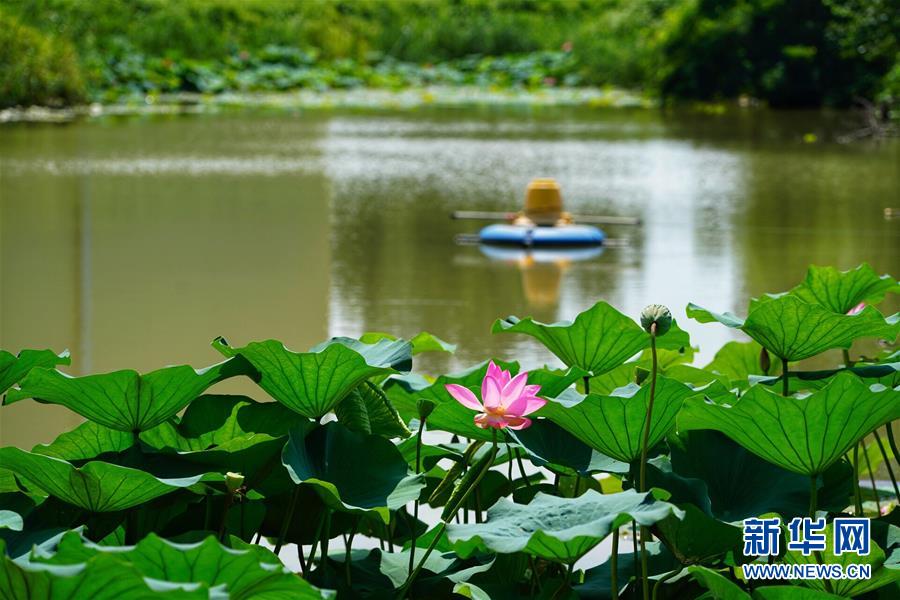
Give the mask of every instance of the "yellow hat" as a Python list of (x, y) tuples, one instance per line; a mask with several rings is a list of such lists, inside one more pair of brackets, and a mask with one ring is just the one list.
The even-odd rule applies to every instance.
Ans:
[(524, 210), (526, 214), (535, 214), (560, 213), (562, 210), (562, 201), (560, 187), (554, 178), (536, 178), (529, 183), (526, 189)]

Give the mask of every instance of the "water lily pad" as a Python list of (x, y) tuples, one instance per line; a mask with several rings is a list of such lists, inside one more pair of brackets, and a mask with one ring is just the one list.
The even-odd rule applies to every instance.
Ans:
[(104, 374), (73, 377), (49, 368), (35, 368), (20, 382), (19, 389), (10, 391), (6, 398), (7, 403), (30, 397), (45, 403), (60, 404), (93, 421), (110, 428), (130, 432), (145, 431), (156, 426), (172, 417), (210, 386), (225, 379), (248, 372), (248, 365), (241, 359), (230, 359), (199, 371), (184, 365), (164, 368), (141, 375), (135, 370), (122, 370)]
[[(574, 321), (562, 321), (550, 324), (541, 323), (530, 318), (521, 319), (513, 316), (494, 322), (492, 333), (506, 332), (526, 334), (537, 339), (551, 352), (569, 367), (579, 367), (596, 377), (620, 365), (650, 345), (650, 336), (634, 321), (605, 302), (600, 302), (578, 315)], [(688, 336), (673, 323), (671, 331), (659, 338), (658, 348), (677, 349), (690, 346)]]
[(61, 459), (27, 452), (13, 447), (0, 448), (0, 462), (11, 471), (23, 476), (49, 494), (69, 503), (92, 512), (110, 512), (130, 508), (171, 492), (197, 483), (202, 477), (171, 479), (160, 479), (144, 471), (93, 460), (79, 468)]
[[(548, 402), (537, 414), (548, 418), (595, 450), (623, 462), (630, 463), (641, 455), (642, 433), (650, 398), (650, 382), (640, 386), (632, 384), (614, 391), (613, 395), (594, 395), (582, 396), (571, 390), (554, 402)], [(648, 444), (652, 446), (662, 440), (675, 424), (676, 415), (686, 399), (698, 393), (694, 390), (676, 381), (660, 376), (658, 378)]]
[(371, 345), (347, 338), (336, 338), (313, 348), (308, 352), (293, 352), (278, 341), (253, 342), (241, 348), (232, 348), (220, 337), (213, 342), (214, 347), (227, 356), (241, 356), (255, 368), (259, 385), (276, 400), (302, 415), (312, 419), (319, 419), (333, 409), (335, 405), (366, 379), (378, 375), (410, 371), (412, 346), (408, 341), (382, 339)]
[(396, 509), (416, 499), (424, 485), (424, 477), (409, 474), (407, 464), (401, 453), (391, 442), (380, 436), (356, 433), (335, 421), (308, 431), (301, 429), (292, 430), (282, 455), (282, 462), (295, 483), (314, 487), (326, 504), (339, 510), (361, 513), (373, 511), (379, 514), (385, 523), (389, 522), (389, 509)]
[(447, 528), (447, 535), (459, 555), (465, 557), (484, 549), (503, 554), (525, 552), (544, 559), (566, 563), (574, 562), (605, 538), (614, 528), (634, 520), (642, 526), (652, 525), (671, 515), (682, 517), (684, 513), (674, 505), (658, 500), (648, 493), (641, 494), (631, 490), (615, 494), (603, 495), (591, 489), (576, 498), (563, 498), (540, 493), (527, 505), (518, 505), (507, 499), (502, 499), (487, 511), (487, 522), (472, 524), (450, 524)]
[(793, 362), (811, 357), (833, 348), (849, 348), (855, 339), (869, 337), (881, 337), (896, 338), (900, 323), (895, 319), (886, 320), (875, 308), (867, 307), (858, 314), (852, 316), (834, 312), (820, 304), (810, 304), (792, 295), (783, 295), (753, 304), (746, 321), (729, 313), (718, 314), (693, 304), (688, 304), (687, 315), (702, 323), (717, 321), (730, 327), (740, 329), (776, 356)]
[(16, 355), (0, 349), (0, 395), (7, 391), (10, 387), (17, 383), (35, 367), (43, 367), (50, 368), (60, 365), (69, 365), (71, 361), (68, 350), (58, 354), (50, 350), (37, 350), (25, 349)]
[(783, 397), (762, 386), (753, 386), (732, 406), (715, 404), (699, 398), (687, 401), (678, 418), (679, 430), (709, 429), (720, 431), (765, 460), (799, 474), (819, 475), (843, 456), (857, 441), (877, 427), (900, 417), (900, 391), (892, 389), (874, 390), (850, 373), (840, 373), (822, 389), (805, 398)]

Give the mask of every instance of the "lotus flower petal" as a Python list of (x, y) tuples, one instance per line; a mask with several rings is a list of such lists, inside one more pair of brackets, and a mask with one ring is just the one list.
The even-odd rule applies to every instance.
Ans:
[(483, 408), (474, 393), (464, 386), (456, 384), (446, 384), (445, 387), (449, 394), (462, 405), (474, 410), (481, 411)]

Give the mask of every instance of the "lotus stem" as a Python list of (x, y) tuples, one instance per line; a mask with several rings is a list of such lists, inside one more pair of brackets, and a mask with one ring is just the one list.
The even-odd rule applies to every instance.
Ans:
[(234, 494), (228, 493), (225, 498), (223, 506), (222, 516), (220, 522), (217, 534), (217, 538), (221, 543), (224, 539), (225, 532), (227, 521), (227, 517), (234, 500)]
[[(418, 495), (414, 502), (414, 518), (411, 530), (411, 541), (409, 563), (409, 571), (412, 572), (415, 561), (416, 544), (417, 534), (416, 528), (418, 520), (420, 501)], [(421, 453), (423, 441), (423, 434), (426, 424), (426, 420), (422, 419), (416, 435), (416, 446), (415, 473), (418, 475), (421, 469)]]
[(786, 397), (790, 396), (789, 381), (789, 376), (788, 361), (786, 358), (782, 358), (782, 366), (783, 396)]
[(515, 450), (515, 454), (519, 470), (522, 477), (525, 480), (526, 488), (531, 489), (531, 483), (525, 471), (524, 465), (522, 459), (521, 450), (517, 448)]
[(282, 547), (293, 517), (300, 494), (300, 486), (295, 486), (291, 501), (288, 507), (288, 511), (286, 516), (282, 523), (278, 540), (274, 549), (274, 553), (278, 555)]
[(326, 578), (327, 570), (326, 571), (328, 556), (328, 551), (330, 536), (331, 510), (327, 508), (326, 509), (323, 532), (321, 541), (320, 564), (320, 568), (322, 571), (323, 578)]
[(612, 600), (619, 600), (618, 569), (618, 558), (619, 536), (619, 529), (615, 528), (612, 533), (613, 534), (611, 556), (610, 555), (611, 593)]
[(863, 446), (863, 457), (865, 461), (876, 505), (879, 516), (881, 513), (881, 507), (879, 495), (872, 467), (865, 446)]
[[(641, 493), (646, 493), (646, 469), (649, 449), (648, 447), (654, 401), (658, 368), (658, 361), (656, 343), (657, 322), (653, 322), (649, 328), (651, 344), (652, 365), (650, 391), (650, 396), (642, 436), (640, 471), (639, 484)], [(640, 544), (642, 579), (642, 592), (644, 600), (650, 600), (649, 578), (646, 547), (647, 528), (642, 526), (640, 530)]]
[(209, 531), (211, 526), (211, 522), (212, 518), (211, 513), (212, 513), (211, 498), (212, 495), (207, 493), (205, 496), (204, 526), (204, 531)]
[(894, 435), (892, 427), (892, 422), (890, 422), (885, 425), (885, 433), (895, 461), (900, 465), (900, 455)]
[(537, 564), (532, 555), (529, 555), (529, 562), (531, 567), (532, 575), (532, 587), (531, 585), (532, 592), (531, 596), (534, 596), (534, 590), (536, 586), (539, 592), (542, 591), (542, 585), (540, 580), (540, 576), (537, 569)]
[(861, 493), (860, 480), (859, 455), (859, 449), (861, 442), (854, 444), (853, 455), (854, 487), (855, 510), (856, 516), (861, 517), (864, 515)]
[(653, 587), (652, 600), (657, 600), (659, 591), (662, 584), (681, 572), (680, 568), (669, 572), (658, 580)]
[(297, 548), (297, 552), (298, 562), (300, 566), (302, 576), (305, 577), (307, 572), (307, 566), (302, 543), (299, 542), (296, 544)]
[[(310, 554), (306, 566), (306, 570), (312, 569), (313, 562), (314, 563), (324, 524), (325, 516), (324, 514), (320, 517), (313, 543), (311, 547)], [(379, 541), (383, 541), (380, 538)]]
[[(810, 494), (809, 515), (811, 519), (815, 519), (816, 517), (818, 494), (817, 475), (814, 474), (810, 476)], [(830, 580), (825, 577), (822, 581), (827, 592), (833, 594), (833, 587)], [(816, 549), (813, 553), (818, 564), (823, 565), (822, 553)]]
[(900, 499), (900, 489), (898, 489), (898, 484), (890, 461), (888, 457), (880, 436), (877, 430), (873, 430), (874, 437), (880, 451), (893, 487), (895, 498)]
[(420, 572), (429, 556), (436, 546), (445, 529), (447, 524), (465, 503), (473, 490), (477, 488), (483, 478), (489, 470), (497, 453), (497, 436), (496, 429), (492, 428), (492, 441), (491, 456), (487, 463), (487, 467), (478, 474), (472, 484), (463, 494), (446, 518), (441, 521), (438, 528), (431, 542), (416, 567), (409, 575), (407, 579), (399, 589), (397, 596), (398, 600), (404, 598)]
[(356, 534), (358, 525), (358, 521), (355, 521), (351, 529), (345, 545), (345, 577), (347, 587), (352, 587), (351, 560), (351, 555), (353, 539)]
[(811, 519), (816, 519), (818, 486), (817, 485), (817, 475), (810, 475), (810, 490), (809, 511), (809, 515)]
[(842, 349), (842, 352), (844, 364), (845, 368), (850, 368), (854, 365), (850, 358), (849, 349)]
[(636, 582), (640, 577), (639, 567), (640, 563), (638, 555), (638, 535), (637, 524), (635, 520), (631, 520), (632, 540), (632, 555), (633, 575)]

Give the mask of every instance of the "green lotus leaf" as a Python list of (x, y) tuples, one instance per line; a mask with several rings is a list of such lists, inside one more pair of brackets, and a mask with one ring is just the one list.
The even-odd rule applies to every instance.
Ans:
[(87, 564), (58, 565), (32, 561), (27, 557), (20, 557), (14, 561), (4, 554), (2, 540), (0, 540), (0, 596), (6, 598), (44, 600), (68, 600), (78, 598), (89, 598), (93, 600), (118, 600), (122, 598), (141, 600), (158, 600), (164, 598), (178, 600), (206, 600), (212, 597), (209, 589), (199, 585), (179, 586), (145, 578), (135, 569), (111, 555), (98, 556)]
[(0, 349), (0, 396), (16, 383), (17, 383), (35, 367), (41, 367), (52, 368), (59, 365), (69, 365), (71, 362), (68, 350), (58, 354), (50, 350), (35, 350), (27, 349), (22, 351), (15, 355)]
[(885, 319), (875, 308), (867, 307), (857, 315), (840, 314), (817, 304), (810, 304), (792, 295), (783, 295), (753, 305), (746, 320), (742, 320), (729, 313), (717, 314), (692, 304), (687, 307), (687, 315), (703, 323), (717, 321), (733, 328), (738, 328), (779, 358), (794, 362), (808, 358), (833, 348), (849, 348), (855, 339), (867, 337), (896, 337), (900, 323), (895, 318)]
[(210, 386), (225, 379), (248, 372), (248, 366), (242, 359), (230, 359), (199, 371), (184, 365), (164, 368), (141, 375), (137, 371), (123, 370), (103, 374), (73, 377), (49, 368), (35, 368), (20, 382), (19, 389), (10, 391), (6, 398), (7, 403), (30, 397), (44, 403), (60, 404), (96, 423), (122, 431), (135, 432), (148, 430), (171, 418)]
[[(861, 378), (874, 380), (869, 383), (879, 383), (887, 387), (893, 387), (900, 383), (900, 362), (886, 362), (882, 363), (864, 364), (858, 363), (852, 367), (847, 367), (809, 371), (790, 371), (789, 387), (790, 393), (811, 389), (818, 389), (827, 384), (829, 379), (838, 373), (843, 372), (851, 373)], [(750, 376), (750, 383), (768, 385), (783, 384), (783, 380), (779, 377), (770, 377)]]
[[(671, 463), (675, 473), (682, 477), (701, 481), (705, 484), (710, 506), (710, 515), (727, 522), (734, 522), (772, 512), (777, 513), (786, 519), (808, 515), (810, 478), (787, 470), (760, 458), (717, 430), (679, 431), (677, 436), (670, 436), (668, 440), (671, 451)], [(838, 512), (846, 507), (852, 490), (852, 469), (844, 462), (837, 462), (822, 474), (818, 500), (820, 509)], [(651, 485), (673, 491), (665, 485), (651, 481)]]
[(770, 376), (780, 376), (782, 366), (778, 360), (770, 360), (770, 365), (767, 373), (763, 371), (760, 362), (762, 347), (754, 341), (744, 342), (731, 341), (725, 344), (715, 355), (712, 361), (702, 369), (726, 377), (732, 384), (736, 384), (742, 389), (748, 388), (748, 378), (753, 375)]
[(86, 421), (74, 429), (58, 436), (52, 443), (38, 445), (33, 448), (32, 452), (61, 459), (67, 461), (78, 461), (94, 458), (107, 453), (118, 453), (126, 450), (134, 444), (133, 434), (127, 432), (109, 428), (92, 421)]
[(708, 593), (702, 597), (714, 600), (751, 600), (751, 595), (741, 589), (738, 585), (721, 574), (709, 568), (698, 565), (688, 567), (689, 572), (700, 585), (708, 590)]
[(888, 275), (879, 276), (869, 264), (864, 263), (855, 268), (842, 272), (833, 267), (809, 266), (805, 281), (787, 293), (795, 296), (808, 303), (821, 305), (836, 313), (845, 314), (860, 303), (875, 304), (883, 300), (887, 293), (900, 293), (900, 287), (895, 279)]
[(364, 380), (377, 375), (410, 371), (412, 345), (407, 341), (382, 339), (371, 345), (347, 338), (335, 338), (304, 353), (291, 352), (280, 342), (273, 340), (251, 343), (241, 348), (232, 348), (221, 338), (217, 338), (212, 345), (225, 356), (240, 356), (247, 360), (257, 372), (258, 383), (271, 397), (305, 417), (319, 419), (330, 411)]
[(261, 403), (244, 396), (216, 395), (203, 395), (191, 402), (180, 419), (176, 418), (141, 434), (141, 440), (152, 447), (159, 449), (167, 448), (183, 452), (195, 452), (225, 445), (229, 442), (260, 434), (271, 437), (285, 436), (291, 428), (299, 425), (307, 420), (281, 404), (270, 402)]
[(24, 522), (21, 515), (16, 512), (9, 510), (4, 510), (0, 509), (0, 529), (9, 529), (13, 531), (22, 531)]
[(360, 513), (374, 511), (388, 524), (390, 509), (396, 509), (416, 499), (424, 485), (423, 476), (410, 476), (405, 459), (391, 442), (380, 436), (356, 433), (335, 421), (310, 430), (297, 428), (291, 431), (282, 455), (282, 462), (295, 483), (313, 486), (324, 502), (333, 508), (344, 511)]
[(766, 460), (793, 472), (808, 476), (821, 474), (845, 454), (857, 441), (877, 427), (900, 417), (900, 390), (888, 389), (874, 390), (850, 373), (839, 373), (827, 386), (805, 398), (783, 397), (761, 386), (753, 386), (732, 406), (714, 404), (699, 398), (687, 401), (678, 418), (678, 430), (710, 429), (720, 431), (744, 447)]
[(642, 494), (631, 490), (614, 494), (601, 494), (593, 490), (589, 490), (577, 498), (565, 498), (538, 493), (528, 505), (520, 505), (504, 498), (487, 510), (487, 522), (471, 524), (448, 524), (447, 535), (459, 556), (466, 557), (480, 550), (485, 549), (501, 554), (524, 552), (543, 559), (566, 563), (573, 563), (604, 539), (614, 528), (634, 520), (642, 526), (652, 525), (671, 515), (681, 517), (684, 513), (674, 505), (656, 499), (649, 493)]
[[(623, 462), (630, 463), (641, 455), (642, 434), (650, 399), (650, 384), (641, 385), (632, 384), (614, 391), (612, 395), (594, 395), (582, 396), (571, 390), (554, 402), (549, 402), (535, 414), (548, 418), (595, 450)], [(652, 446), (660, 442), (673, 427), (679, 410), (686, 399), (698, 393), (694, 390), (676, 381), (658, 376), (648, 443)]]
[(317, 589), (285, 568), (272, 552), (259, 546), (244, 545), (239, 549), (227, 548), (211, 536), (198, 543), (184, 544), (169, 542), (151, 533), (135, 546), (117, 547), (99, 545), (85, 540), (72, 531), (63, 537), (53, 555), (32, 560), (55, 565), (88, 565), (99, 556), (111, 556), (121, 563), (138, 571), (143, 577), (162, 582), (182, 584), (201, 584), (208, 589), (218, 589), (233, 600), (266, 597), (319, 598), (332, 596)]
[[(611, 562), (608, 558), (604, 563), (585, 571), (583, 584), (573, 586), (579, 598), (594, 600), (608, 600), (612, 595), (612, 567)], [(658, 542), (647, 542), (646, 547), (648, 558), (648, 569), (651, 576), (664, 574), (682, 567), (665, 546)], [(620, 593), (624, 590), (625, 586), (629, 584), (629, 579), (639, 573), (641, 569), (637, 553), (620, 551), (617, 560), (617, 581)]]
[(682, 564), (696, 564), (709, 561), (730, 551), (740, 551), (743, 537), (742, 528), (718, 520), (709, 516), (692, 504), (678, 504), (684, 512), (683, 518), (668, 517), (656, 525), (655, 531), (668, 548)]
[(628, 472), (628, 465), (600, 453), (589, 446), (549, 419), (535, 419), (530, 427), (517, 431), (510, 430), (507, 434), (524, 448), (531, 462), (538, 466), (545, 466), (556, 472), (560, 472), (570, 475), (578, 474), (584, 476), (599, 472), (609, 472), (624, 473)]
[[(598, 376), (620, 365), (650, 345), (650, 336), (634, 321), (605, 302), (600, 302), (578, 315), (573, 322), (565, 321), (549, 324), (541, 323), (530, 318), (521, 319), (512, 316), (494, 322), (492, 333), (506, 332), (526, 334), (537, 339), (566, 365), (588, 371), (593, 376)], [(674, 324), (667, 335), (660, 336), (657, 344), (659, 348), (679, 350), (690, 345), (688, 335)]]
[(79, 468), (63, 460), (49, 456), (31, 453), (12, 447), (0, 448), (0, 463), (15, 473), (24, 477), (49, 494), (71, 504), (95, 513), (117, 511), (138, 505), (181, 488), (196, 484), (202, 477), (194, 477), (174, 479), (160, 479), (144, 471), (93, 460)]
[[(787, 550), (783, 558), (783, 563), (794, 564), (816, 564), (819, 559), (826, 565), (838, 564), (845, 567), (850, 564), (866, 564), (871, 566), (871, 578), (858, 580), (848, 579), (838, 580), (830, 579), (832, 591), (840, 597), (856, 598), (866, 593), (888, 585), (895, 585), (900, 579), (900, 569), (888, 568), (885, 564), (885, 552), (874, 540), (870, 540), (870, 552), (866, 557), (850, 553), (835, 555), (833, 543), (833, 523), (828, 523), (824, 531), (826, 543), (825, 551), (820, 552), (818, 558), (814, 553), (804, 557), (801, 552), (796, 550)], [(825, 580), (803, 580), (802, 584), (819, 591), (825, 591)], [(787, 547), (786, 541), (782, 540), (782, 547)]]
[[(453, 353), (456, 349), (456, 345), (447, 342), (428, 332), (421, 332), (409, 340), (412, 347), (412, 355), (415, 356), (422, 353), (429, 352), (438, 352)], [(372, 344), (384, 339), (393, 341), (401, 339), (388, 333), (376, 332), (368, 332), (359, 337), (359, 341), (368, 344)]]
[(839, 600), (841, 596), (797, 586), (784, 585), (756, 587), (753, 591), (752, 596), (742, 589), (734, 582), (718, 572), (706, 567), (696, 565), (687, 568), (689, 572), (698, 583), (709, 591), (702, 597), (712, 600), (771, 600)]
[(387, 437), (409, 437), (411, 433), (398, 412), (394, 407), (382, 388), (369, 381), (365, 381), (335, 406), (335, 413), (339, 421), (346, 425), (351, 429), (365, 433), (373, 433)]

